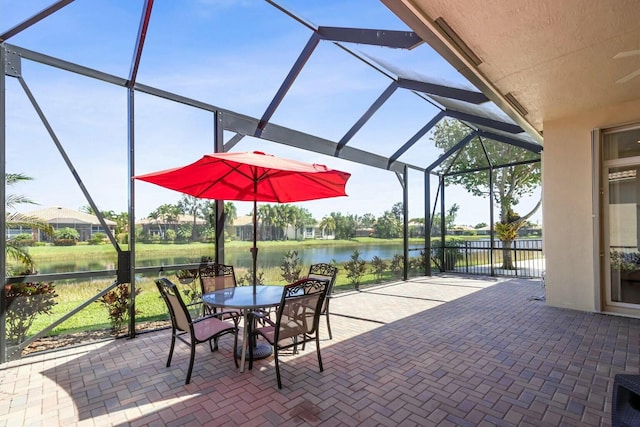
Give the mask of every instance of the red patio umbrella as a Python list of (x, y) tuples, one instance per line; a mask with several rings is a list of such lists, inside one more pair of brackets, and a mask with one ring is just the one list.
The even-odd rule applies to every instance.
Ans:
[(306, 163), (277, 157), (260, 152), (234, 152), (210, 154), (189, 165), (136, 176), (134, 178), (200, 198), (254, 202), (253, 219), (253, 248), (251, 249), (253, 261), (253, 284), (255, 290), (256, 280), (257, 249), (256, 240), (257, 229), (256, 210), (258, 201), (284, 203), (321, 199), (342, 196), (346, 196), (345, 185), (351, 174), (342, 171), (331, 169), (324, 165)]

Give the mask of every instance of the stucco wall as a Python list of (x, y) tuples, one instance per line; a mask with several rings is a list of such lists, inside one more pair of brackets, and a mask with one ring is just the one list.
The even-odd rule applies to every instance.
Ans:
[(592, 179), (591, 130), (595, 128), (607, 128), (640, 121), (640, 100), (592, 111), (569, 118), (544, 122), (543, 178), (544, 249), (546, 264), (546, 296), (548, 305), (588, 311), (600, 311), (599, 292), (599, 280), (595, 277), (594, 254), (595, 247), (594, 222), (598, 219), (592, 217)]

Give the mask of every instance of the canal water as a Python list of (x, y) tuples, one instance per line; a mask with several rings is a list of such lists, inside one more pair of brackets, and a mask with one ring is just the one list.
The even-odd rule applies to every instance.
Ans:
[[(388, 260), (403, 252), (402, 245), (376, 244), (360, 244), (348, 245), (300, 247), (296, 250), (301, 264), (306, 265), (323, 262), (344, 262), (349, 260), (354, 250), (358, 249), (361, 259), (369, 261), (376, 256)], [(115, 269), (115, 256), (102, 260), (66, 260), (62, 261), (50, 260), (37, 262), (38, 270), (41, 274)], [(280, 266), (286, 253), (290, 248), (278, 248), (270, 247), (258, 251), (258, 268), (263, 269)], [(194, 263), (200, 261), (200, 256), (191, 256), (161, 257), (138, 259), (136, 263), (137, 267), (145, 267)], [(250, 268), (252, 264), (251, 254), (247, 248), (225, 249), (225, 263), (232, 265), (237, 268)], [(418, 256), (420, 246), (413, 245), (409, 256)], [(213, 245), (209, 252), (200, 254), (213, 257)]]

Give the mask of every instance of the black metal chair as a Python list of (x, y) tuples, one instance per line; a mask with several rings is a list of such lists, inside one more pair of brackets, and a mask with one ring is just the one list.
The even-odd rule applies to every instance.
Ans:
[[(233, 266), (221, 264), (207, 264), (199, 269), (199, 276), (202, 295), (218, 290), (235, 288), (237, 284)], [(239, 310), (235, 309), (224, 308), (220, 309), (212, 308), (203, 303), (203, 314), (210, 314), (215, 313), (220, 310), (225, 312), (221, 319), (232, 319), (237, 328), (242, 314)]]
[(338, 272), (338, 268), (332, 265), (324, 263), (310, 265), (310, 269), (307, 278), (324, 279), (329, 280), (326, 293), (320, 314), (326, 316), (326, 322), (328, 330), (329, 339), (332, 339), (332, 334), (330, 324), (330, 319), (329, 304)]
[(616, 374), (614, 378), (614, 382), (612, 400), (612, 427), (636, 426), (640, 425), (640, 375), (636, 374)]
[(234, 334), (234, 345), (233, 349), (235, 366), (239, 367), (234, 353), (237, 345), (238, 328), (232, 324), (219, 319), (225, 312), (217, 313), (200, 318), (194, 321), (185, 305), (175, 284), (165, 278), (154, 280), (168, 308), (172, 325), (172, 339), (166, 366), (170, 366), (175, 345), (176, 338), (190, 345), (190, 361), (185, 384), (189, 384), (191, 377), (194, 362), (196, 345), (208, 341), (212, 352), (218, 349), (218, 338), (227, 334)]
[[(305, 278), (284, 287), (282, 300), (277, 309), (275, 323), (264, 312), (254, 312), (249, 315), (249, 337), (261, 336), (273, 346), (278, 388), (282, 388), (279, 363), (279, 355), (282, 350), (291, 348), (295, 350), (299, 343), (303, 345), (307, 342), (316, 341), (316, 346), (318, 363), (320, 372), (323, 371), (318, 330), (319, 319), (322, 306), (328, 286), (328, 281), (324, 279)], [(249, 369), (253, 368), (253, 349), (250, 345), (249, 356)], [(254, 328), (256, 318), (263, 320), (267, 326)]]

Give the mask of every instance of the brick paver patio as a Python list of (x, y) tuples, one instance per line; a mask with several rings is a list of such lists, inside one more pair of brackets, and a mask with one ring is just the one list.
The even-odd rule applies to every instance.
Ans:
[(331, 324), (335, 339), (321, 341), (325, 372), (318, 372), (313, 345), (297, 356), (282, 356), (283, 390), (277, 389), (272, 358), (257, 362), (252, 372), (238, 373), (231, 356), (232, 338), (220, 340), (221, 351), (211, 354), (206, 345), (199, 346), (191, 384), (184, 386), (189, 348), (178, 342), (171, 368), (165, 367), (170, 337), (168, 330), (139, 335), (135, 340), (122, 339), (34, 356), (0, 365), (0, 425), (13, 426), (129, 425), (178, 426), (222, 425), (427, 426), (593, 426), (610, 425), (612, 384), (615, 373), (638, 373), (639, 320), (552, 308), (530, 297), (541, 295), (540, 281), (521, 279), (506, 280), (439, 276), (367, 288), (363, 292), (340, 294), (333, 299)]

